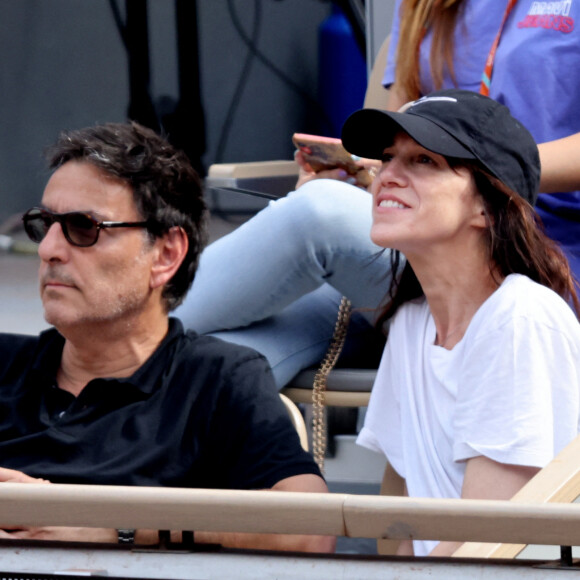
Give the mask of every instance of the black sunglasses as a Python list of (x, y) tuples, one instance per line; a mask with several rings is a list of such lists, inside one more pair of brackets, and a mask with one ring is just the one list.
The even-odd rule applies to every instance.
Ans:
[(89, 214), (81, 212), (72, 212), (59, 214), (40, 208), (35, 207), (27, 211), (23, 216), (24, 228), (29, 238), (35, 243), (39, 243), (44, 239), (52, 225), (56, 222), (60, 224), (65, 238), (71, 245), (79, 247), (90, 247), (98, 241), (100, 230), (105, 228), (134, 227), (148, 228), (149, 222), (124, 222), (98, 221)]

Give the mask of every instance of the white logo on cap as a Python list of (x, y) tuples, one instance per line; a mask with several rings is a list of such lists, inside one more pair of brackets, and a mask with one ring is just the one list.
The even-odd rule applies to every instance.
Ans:
[(457, 102), (457, 99), (450, 97), (440, 96), (436, 96), (428, 97), (430, 96), (425, 96), (417, 100), (407, 103), (400, 108), (398, 112), (402, 113), (414, 106), (417, 105), (428, 102), (444, 101), (447, 102)]

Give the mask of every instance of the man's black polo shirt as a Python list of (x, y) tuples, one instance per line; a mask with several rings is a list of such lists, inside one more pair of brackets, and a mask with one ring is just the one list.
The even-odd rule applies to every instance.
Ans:
[(65, 483), (251, 489), (269, 488), (284, 478), (305, 473), (320, 474), (310, 455), (301, 449), (296, 432), (279, 397), (265, 359), (255, 351), (191, 332), (184, 333), (181, 323), (171, 318), (168, 335), (157, 350), (132, 377), (120, 379), (97, 379), (90, 382), (77, 398), (57, 387), (55, 381), (64, 341), (54, 328), (37, 337), (0, 334), (0, 466), (19, 470), (31, 476), (44, 478), (56, 483)]

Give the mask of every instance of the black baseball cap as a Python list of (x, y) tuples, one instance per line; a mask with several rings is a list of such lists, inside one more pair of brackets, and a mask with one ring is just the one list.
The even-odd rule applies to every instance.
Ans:
[(512, 116), (508, 108), (489, 98), (478, 93), (456, 89), (448, 89), (434, 92), (408, 104), (398, 112), (390, 112), (374, 109), (363, 109), (352, 114), (346, 121), (342, 130), (342, 142), (347, 151), (358, 156), (373, 159), (381, 159), (385, 148), (392, 144), (395, 134), (402, 130), (427, 149), (446, 157), (477, 160), (494, 176), (533, 205), (537, 199), (540, 174), (540, 163), (537, 145), (528, 130)]

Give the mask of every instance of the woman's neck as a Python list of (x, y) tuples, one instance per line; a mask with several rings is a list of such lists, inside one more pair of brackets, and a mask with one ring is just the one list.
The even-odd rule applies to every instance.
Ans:
[(493, 271), (487, 263), (475, 261), (460, 264), (453, 262), (439, 263), (435, 271), (431, 265), (417, 269), (413, 266), (426, 298), (435, 323), (436, 333), (435, 344), (450, 350), (462, 339), (474, 315), (484, 302), (497, 290), (503, 279), (498, 273)]

